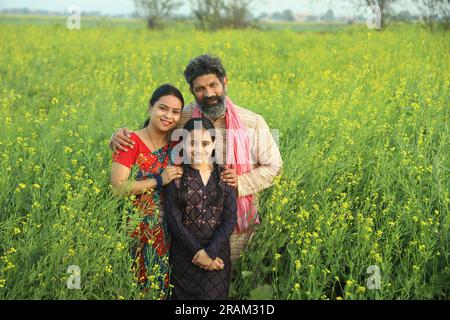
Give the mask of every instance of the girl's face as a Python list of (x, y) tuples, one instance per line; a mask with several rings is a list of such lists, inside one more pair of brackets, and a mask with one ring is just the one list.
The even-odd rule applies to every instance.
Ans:
[(211, 135), (209, 131), (205, 129), (193, 129), (187, 136), (186, 142), (184, 147), (189, 158), (188, 160), (190, 164), (209, 164), (211, 161), (212, 153), (215, 147), (215, 144), (212, 139)]
[(157, 129), (162, 132), (168, 132), (173, 129), (180, 120), (182, 107), (182, 103), (179, 99), (172, 95), (163, 96), (154, 103), (154, 105), (149, 107), (148, 111), (150, 116), (151, 124)]

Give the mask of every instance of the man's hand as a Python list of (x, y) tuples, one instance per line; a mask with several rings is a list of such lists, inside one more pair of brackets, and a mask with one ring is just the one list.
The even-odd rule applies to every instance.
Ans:
[(229, 168), (230, 167), (225, 167), (221, 175), (222, 180), (232, 187), (235, 188), (239, 187), (238, 186), (238, 176), (235, 169)]
[(130, 131), (126, 128), (119, 128), (113, 136), (110, 143), (110, 147), (112, 148), (114, 152), (122, 151), (126, 152), (129, 150), (126, 148), (133, 148), (135, 143), (134, 141), (130, 139), (132, 131)]

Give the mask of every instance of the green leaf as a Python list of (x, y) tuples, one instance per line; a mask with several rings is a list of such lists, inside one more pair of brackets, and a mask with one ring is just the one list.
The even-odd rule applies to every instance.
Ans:
[(250, 293), (250, 300), (271, 300), (273, 297), (273, 290), (271, 286), (267, 285), (263, 285), (256, 288)]
[(254, 273), (251, 271), (242, 271), (241, 274), (243, 279), (246, 279), (252, 277)]

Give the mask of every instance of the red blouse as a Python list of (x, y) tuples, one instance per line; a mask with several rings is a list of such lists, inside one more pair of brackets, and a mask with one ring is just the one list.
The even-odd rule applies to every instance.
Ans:
[(131, 168), (136, 162), (139, 154), (148, 154), (152, 152), (138, 136), (134, 131), (131, 135), (130, 139), (135, 142), (134, 148), (127, 147), (128, 151), (127, 152), (123, 151), (119, 151), (113, 154), (113, 161), (121, 164), (129, 168)]

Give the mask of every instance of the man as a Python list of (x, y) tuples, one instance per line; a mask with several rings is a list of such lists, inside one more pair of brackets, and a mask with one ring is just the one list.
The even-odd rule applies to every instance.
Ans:
[[(259, 223), (259, 218), (257, 214), (257, 193), (271, 185), (275, 177), (280, 174), (282, 167), (282, 159), (278, 148), (264, 119), (259, 115), (247, 109), (234, 105), (227, 95), (227, 87), (228, 81), (226, 72), (219, 58), (208, 55), (201, 55), (191, 60), (185, 70), (184, 75), (196, 102), (185, 106), (177, 127), (182, 128), (187, 121), (193, 117), (206, 116), (214, 123), (216, 134), (216, 159), (219, 164), (226, 164), (222, 177), (224, 181), (238, 190), (238, 224), (230, 239), (232, 263), (238, 258), (255, 232), (256, 227)], [(132, 133), (125, 128), (120, 128), (113, 136), (109, 146), (115, 151), (133, 147), (133, 141), (127, 137)]]

